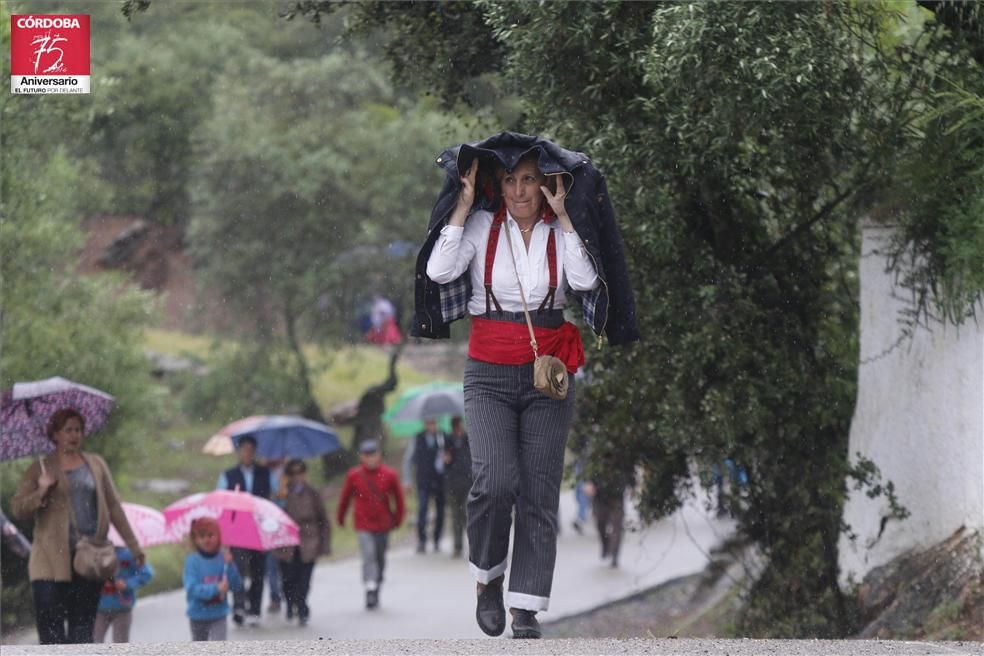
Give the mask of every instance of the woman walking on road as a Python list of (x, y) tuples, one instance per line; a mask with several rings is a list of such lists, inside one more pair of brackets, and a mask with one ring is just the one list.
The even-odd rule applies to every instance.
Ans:
[[(548, 608), (556, 555), (557, 515), (565, 445), (574, 413), (575, 388), (571, 379), (565, 398), (553, 399), (533, 387), (534, 353), (530, 332), (535, 332), (540, 354), (558, 356), (571, 375), (585, 362), (579, 329), (563, 318), (567, 298), (580, 296), (588, 324), (617, 344), (637, 339), (632, 296), (603, 179), (584, 157), (532, 136), (503, 133), (476, 145), (442, 153), (437, 164), (447, 163), (448, 180), (432, 215), (430, 232), (418, 260), (415, 332), (418, 336), (445, 337), (448, 323), (468, 313), (471, 319), (469, 356), (464, 375), (465, 411), (470, 434), (474, 480), (468, 502), (469, 565), (477, 581), (476, 621), (487, 635), (500, 635), (505, 629), (505, 602), (511, 607), (513, 638), (539, 638), (542, 634), (535, 614)], [(513, 513), (516, 521), (511, 563), (507, 561)], [(511, 564), (508, 595), (503, 599), (504, 575)]]
[(36, 622), (40, 644), (77, 643), (92, 643), (95, 622), (103, 581), (84, 578), (74, 571), (73, 562), (76, 546), (84, 536), (101, 542), (106, 540), (111, 522), (117, 530), (140, 567), (144, 562), (144, 555), (125, 515), (108, 465), (100, 456), (80, 450), (85, 428), (85, 418), (74, 409), (66, 408), (51, 414), (46, 432), (56, 446), (54, 453), (33, 463), (24, 474), (11, 503), (14, 516), (23, 521), (33, 518), (35, 522), (34, 539), (28, 566), (34, 600)]
[(300, 531), (300, 545), (281, 550), (279, 564), (284, 596), (287, 606), (285, 618), (289, 621), (296, 615), (301, 626), (306, 625), (310, 614), (307, 601), (314, 564), (318, 556), (330, 553), (331, 527), (321, 496), (306, 480), (306, 466), (303, 460), (293, 459), (285, 466), (286, 482), (276, 496), (285, 502), (285, 512), (298, 523)]

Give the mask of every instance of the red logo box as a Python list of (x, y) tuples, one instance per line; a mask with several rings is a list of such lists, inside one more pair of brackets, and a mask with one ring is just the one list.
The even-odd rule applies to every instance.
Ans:
[(11, 89), (13, 93), (39, 94), (58, 93), (89, 93), (90, 67), (90, 17), (86, 15), (11, 15)]

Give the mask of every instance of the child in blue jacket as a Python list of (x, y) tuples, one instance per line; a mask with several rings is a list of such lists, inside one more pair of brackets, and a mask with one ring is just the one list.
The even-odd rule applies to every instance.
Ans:
[(222, 550), (221, 532), (218, 521), (212, 518), (204, 517), (192, 521), (190, 537), (195, 550), (187, 556), (184, 569), (183, 580), (188, 605), (187, 609), (193, 641), (214, 640), (225, 640), (227, 636), (227, 617), (230, 611), (226, 593), (235, 592), (242, 590), (242, 580), (228, 549)]
[(114, 578), (104, 582), (97, 612), (93, 635), (95, 643), (102, 643), (110, 626), (112, 626), (114, 643), (128, 643), (132, 623), (132, 611), (136, 601), (135, 591), (149, 582), (153, 577), (153, 570), (149, 563), (139, 566), (127, 547), (117, 547), (118, 570)]

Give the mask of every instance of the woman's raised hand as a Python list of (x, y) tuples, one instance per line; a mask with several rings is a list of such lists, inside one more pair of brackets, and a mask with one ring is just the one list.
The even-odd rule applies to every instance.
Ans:
[(50, 488), (57, 484), (57, 479), (48, 472), (43, 459), (39, 460), (41, 470), (41, 474), (38, 480), (38, 486), (41, 492), (42, 496), (45, 495)]
[(478, 160), (474, 159), (465, 176), (460, 178), (462, 184), (462, 188), (458, 200), (458, 205), (470, 209), (475, 199), (475, 185), (477, 176), (478, 164)]
[(556, 175), (557, 180), (556, 189), (556, 193), (551, 193), (548, 187), (542, 184), (540, 188), (547, 202), (553, 210), (557, 217), (563, 230), (567, 232), (575, 232), (565, 207), (566, 191), (564, 180), (564, 174)]
[(477, 158), (473, 162), (465, 176), (459, 178), (462, 184), (462, 188), (458, 196), (457, 204), (449, 219), (449, 225), (459, 227), (463, 227), (468, 216), (475, 198), (475, 185), (477, 176), (478, 164)]

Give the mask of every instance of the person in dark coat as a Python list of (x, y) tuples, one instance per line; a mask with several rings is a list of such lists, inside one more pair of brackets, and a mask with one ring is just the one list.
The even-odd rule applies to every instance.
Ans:
[(445, 467), (448, 502), (451, 518), (454, 550), (453, 557), (461, 557), (463, 550), (463, 536), (466, 520), (466, 508), (468, 496), (472, 483), (472, 462), (470, 448), (462, 417), (452, 417), (452, 431), (448, 447), (445, 452)]
[[(240, 490), (268, 500), (279, 487), (279, 482), (269, 469), (255, 462), (257, 440), (252, 435), (246, 435), (239, 439), (237, 451), (240, 462), (238, 466), (223, 472), (219, 477), (217, 489)], [(245, 620), (252, 626), (258, 626), (261, 613), (264, 583), (266, 571), (266, 552), (233, 547), (231, 550), (237, 566), (243, 578), (249, 578), (249, 587), (234, 593), (233, 619), (236, 625), (242, 626)]]
[(288, 483), (281, 485), (277, 497), (284, 505), (285, 512), (299, 525), (300, 545), (280, 550), (278, 554), (284, 597), (287, 605), (286, 618), (289, 622), (296, 615), (301, 626), (307, 625), (310, 612), (307, 602), (313, 568), (318, 557), (330, 553), (331, 525), (321, 495), (306, 480), (306, 466), (303, 460), (293, 458), (284, 468)]
[(595, 495), (593, 499), (593, 509), (596, 520), (597, 529), (601, 545), (601, 559), (610, 560), (611, 568), (617, 568), (624, 529), (624, 501), (627, 484), (624, 479), (620, 478), (615, 480), (599, 480), (594, 482)]
[(418, 539), (417, 553), (425, 553), (427, 541), (427, 520), (430, 501), (434, 500), (435, 518), (432, 538), (435, 552), (440, 550), (439, 545), (443, 531), (445, 508), (445, 451), (449, 441), (448, 436), (439, 429), (435, 419), (430, 418), (425, 421), (425, 430), (417, 434), (404, 455), (403, 476), (405, 481), (415, 481), (418, 503), (418, 519), (417, 523)]

